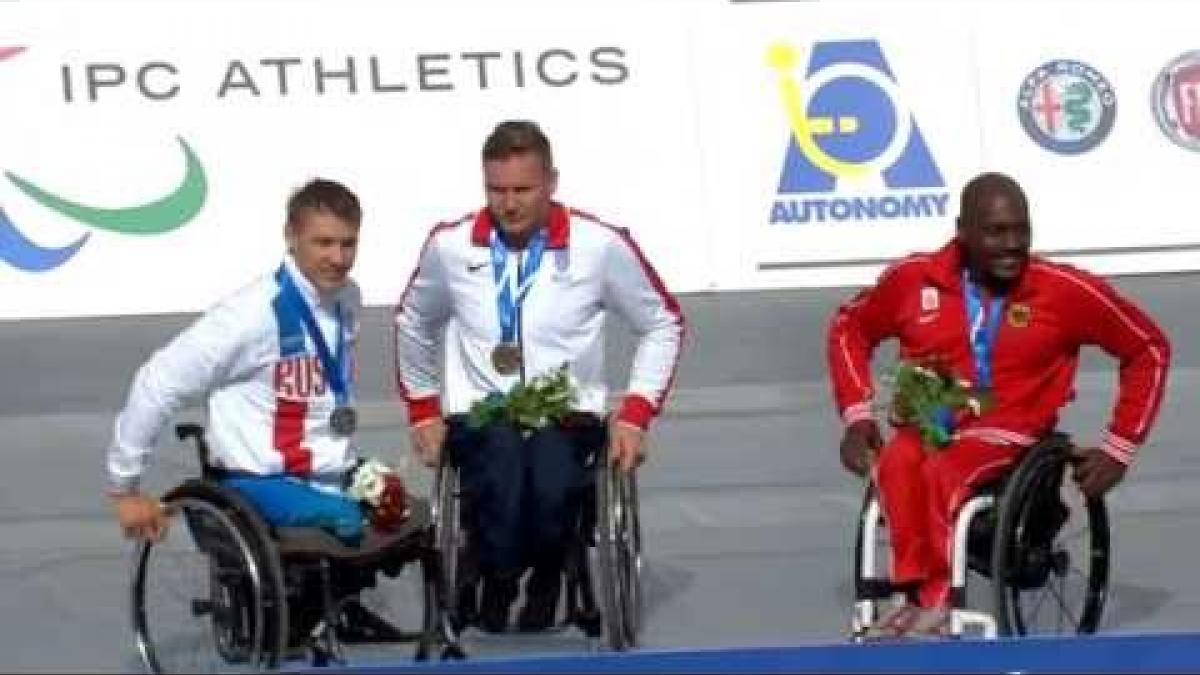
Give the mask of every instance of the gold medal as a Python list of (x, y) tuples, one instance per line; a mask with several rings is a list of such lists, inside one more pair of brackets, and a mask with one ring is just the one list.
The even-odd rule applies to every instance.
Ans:
[(498, 374), (505, 375), (511, 375), (517, 373), (522, 363), (522, 355), (520, 347), (516, 343), (508, 342), (501, 342), (494, 349), (492, 353), (492, 363)]

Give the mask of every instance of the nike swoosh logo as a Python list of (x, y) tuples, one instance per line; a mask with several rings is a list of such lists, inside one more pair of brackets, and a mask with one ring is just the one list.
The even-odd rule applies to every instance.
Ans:
[(204, 168), (183, 137), (177, 137), (186, 161), (184, 178), (176, 189), (161, 199), (141, 205), (122, 208), (106, 208), (84, 205), (54, 194), (11, 172), (5, 172), (6, 177), (23, 192), (41, 205), (92, 227), (125, 234), (142, 235), (160, 234), (179, 228), (195, 217), (204, 205), (207, 195), (207, 181)]
[(473, 264), (469, 263), (467, 265), (467, 270), (470, 272), (476, 272), (488, 265), (487, 261)]
[(41, 272), (55, 268), (66, 262), (80, 249), (90, 236), (91, 232), (86, 232), (73, 243), (61, 248), (49, 248), (39, 246), (24, 236), (0, 207), (0, 259), (24, 271)]
[(925, 315), (920, 315), (917, 320), (919, 324), (925, 324), (930, 323), (937, 318), (937, 314), (929, 314)]
[(0, 47), (0, 61), (17, 55), (24, 51), (26, 48), (22, 46), (10, 46), (6, 47)]

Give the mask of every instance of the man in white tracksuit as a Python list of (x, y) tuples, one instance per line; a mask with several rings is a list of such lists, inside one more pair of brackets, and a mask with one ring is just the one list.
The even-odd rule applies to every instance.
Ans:
[(288, 202), (285, 234), (289, 252), (279, 266), (221, 301), (156, 353), (136, 373), (124, 408), (117, 417), (106, 463), (110, 494), (118, 521), (128, 536), (156, 539), (167, 522), (157, 499), (137, 489), (147, 460), (164, 426), (188, 403), (206, 399), (211, 460), (227, 484), (242, 491), (272, 525), (324, 527), (350, 543), (362, 536), (363, 516), (360, 505), (342, 492), (343, 477), (355, 462), (352, 354), (357, 340), (361, 299), (357, 286), (348, 276), (356, 254), (362, 210), (354, 193), (336, 182), (317, 178), (296, 191)]
[[(348, 277), (356, 256), (362, 211), (355, 193), (335, 182), (317, 178), (296, 191), (288, 201), (285, 231), (288, 253), (277, 267), (219, 302), (141, 366), (132, 382), (125, 407), (117, 417), (106, 463), (110, 494), (117, 519), (128, 537), (157, 539), (168, 523), (158, 499), (139, 490), (138, 484), (148, 458), (164, 426), (188, 403), (204, 399), (208, 410), (207, 435), (217, 480), (240, 492), (270, 525), (324, 528), (351, 546), (366, 534), (362, 504), (346, 494), (347, 474), (356, 463), (353, 355), (359, 332), (361, 299), (357, 285)], [(310, 590), (289, 601), (290, 642), (305, 640), (321, 615), (321, 606)], [(356, 601), (343, 604), (338, 630), (353, 633), (363, 627), (376, 634), (397, 635), (392, 627)], [(348, 593), (367, 579), (352, 579), (343, 590)]]
[[(518, 624), (522, 630), (539, 630), (552, 624), (561, 584), (560, 572), (571, 519), (586, 479), (583, 463), (587, 455), (607, 441), (612, 459), (628, 472), (643, 459), (643, 435), (662, 405), (673, 377), (683, 341), (684, 319), (678, 305), (626, 231), (552, 201), (557, 176), (548, 139), (532, 121), (510, 121), (499, 124), (483, 145), (483, 169), (487, 208), (433, 228), (396, 312), (397, 382), (408, 408), (414, 448), (428, 466), (437, 466), (444, 443), (456, 448), (466, 490), (475, 496), (483, 592), (478, 622), (487, 631), (504, 631), (523, 570), (532, 567)], [(530, 431), (499, 422), (476, 430), (465, 419), (473, 403), (565, 365), (578, 391), (578, 415), (563, 424)], [(639, 338), (628, 386), (616, 412), (604, 423), (607, 393), (604, 375), (604, 324), (609, 308), (625, 317)]]

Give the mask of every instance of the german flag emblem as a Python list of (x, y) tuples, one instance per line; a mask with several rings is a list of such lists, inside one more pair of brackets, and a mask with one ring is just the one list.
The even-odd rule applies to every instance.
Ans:
[(1019, 328), (1027, 327), (1030, 323), (1032, 312), (1031, 308), (1027, 305), (1022, 303), (1014, 303), (1009, 307), (1007, 315), (1009, 323), (1014, 327)]

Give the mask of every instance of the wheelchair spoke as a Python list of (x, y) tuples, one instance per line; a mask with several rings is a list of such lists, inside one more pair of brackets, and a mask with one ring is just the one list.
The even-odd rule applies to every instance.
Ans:
[[(1047, 599), (1051, 599), (1050, 607), (1056, 611), (1054, 631), (1061, 635), (1067, 627), (1071, 633), (1077, 632), (1080, 624), (1079, 609), (1073, 606), (1069, 582), (1071, 575), (1060, 577), (1052, 575), (1044, 585), (1031, 594), (1036, 596), (1036, 602), (1025, 612), (1021, 612), (1027, 617), (1028, 623), (1026, 627), (1027, 633), (1044, 632), (1037, 630), (1038, 620), (1046, 603)], [(1086, 580), (1085, 575), (1079, 573), (1079, 577)]]

